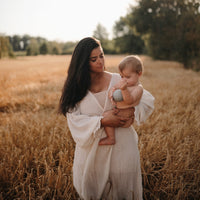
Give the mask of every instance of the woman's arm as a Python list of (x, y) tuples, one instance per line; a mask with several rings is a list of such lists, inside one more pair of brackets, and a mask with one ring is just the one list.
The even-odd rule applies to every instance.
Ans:
[(128, 120), (129, 122), (131, 118), (132, 120), (132, 124), (134, 120), (134, 113), (135, 109), (133, 108), (128, 108), (123, 110), (117, 109), (109, 110), (103, 113), (103, 118), (101, 120), (101, 126), (120, 127), (124, 127), (124, 126)]

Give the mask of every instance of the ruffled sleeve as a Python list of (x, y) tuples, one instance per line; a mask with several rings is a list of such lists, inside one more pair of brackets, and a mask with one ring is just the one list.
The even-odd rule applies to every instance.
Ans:
[(69, 129), (76, 144), (82, 147), (85, 146), (91, 145), (96, 137), (100, 137), (101, 136), (97, 133), (99, 129), (100, 131), (101, 125), (101, 118), (102, 120), (103, 116), (92, 116), (81, 114), (80, 115), (80, 111), (78, 107), (76, 107), (72, 112), (68, 113), (67, 114), (67, 120)]
[(143, 94), (139, 104), (136, 106), (135, 107), (135, 120), (137, 124), (138, 125), (139, 125), (147, 120), (147, 119), (152, 113), (154, 109), (154, 103), (155, 99), (151, 94), (151, 93), (144, 89), (143, 90)]

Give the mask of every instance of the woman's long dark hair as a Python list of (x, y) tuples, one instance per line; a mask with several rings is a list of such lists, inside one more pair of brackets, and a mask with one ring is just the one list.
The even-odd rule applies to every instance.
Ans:
[(60, 99), (58, 112), (61, 114), (66, 115), (66, 113), (70, 111), (69, 110), (74, 108), (77, 103), (82, 100), (85, 96), (86, 95), (91, 83), (90, 72), (89, 58), (92, 51), (94, 49), (100, 46), (100, 42), (96, 39), (92, 37), (88, 37), (83, 39), (76, 45), (76, 46), (73, 52), (70, 64), (68, 70), (68, 75), (64, 85)]

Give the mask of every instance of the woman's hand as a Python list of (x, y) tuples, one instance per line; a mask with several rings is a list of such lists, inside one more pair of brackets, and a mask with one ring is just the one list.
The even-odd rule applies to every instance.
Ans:
[(103, 117), (101, 121), (101, 125), (103, 126), (118, 127), (128, 127), (126, 122), (130, 121), (129, 122), (128, 124), (130, 124), (129, 126), (133, 123), (134, 119), (134, 113), (135, 109), (133, 108), (129, 108), (125, 109), (114, 109), (107, 111), (103, 113)]
[(133, 118), (134, 120), (134, 116), (135, 108), (133, 107), (129, 107), (131, 108), (121, 109), (115, 109), (118, 110), (118, 115), (121, 116), (128, 118), (128, 119)]

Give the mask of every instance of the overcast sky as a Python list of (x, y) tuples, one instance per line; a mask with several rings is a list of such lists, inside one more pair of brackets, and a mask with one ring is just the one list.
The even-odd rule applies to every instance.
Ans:
[(98, 23), (102, 24), (106, 28), (110, 38), (112, 37), (112, 29), (116, 21), (119, 20), (120, 16), (125, 16), (128, 11), (129, 5), (134, 5), (136, 4), (134, 0), (0, 0), (0, 34), (12, 35), (16, 34), (21, 35), (28, 34), (31, 36), (40, 36), (45, 38), (49, 40), (68, 41), (76, 41), (81, 39), (87, 36), (92, 36), (93, 33)]

